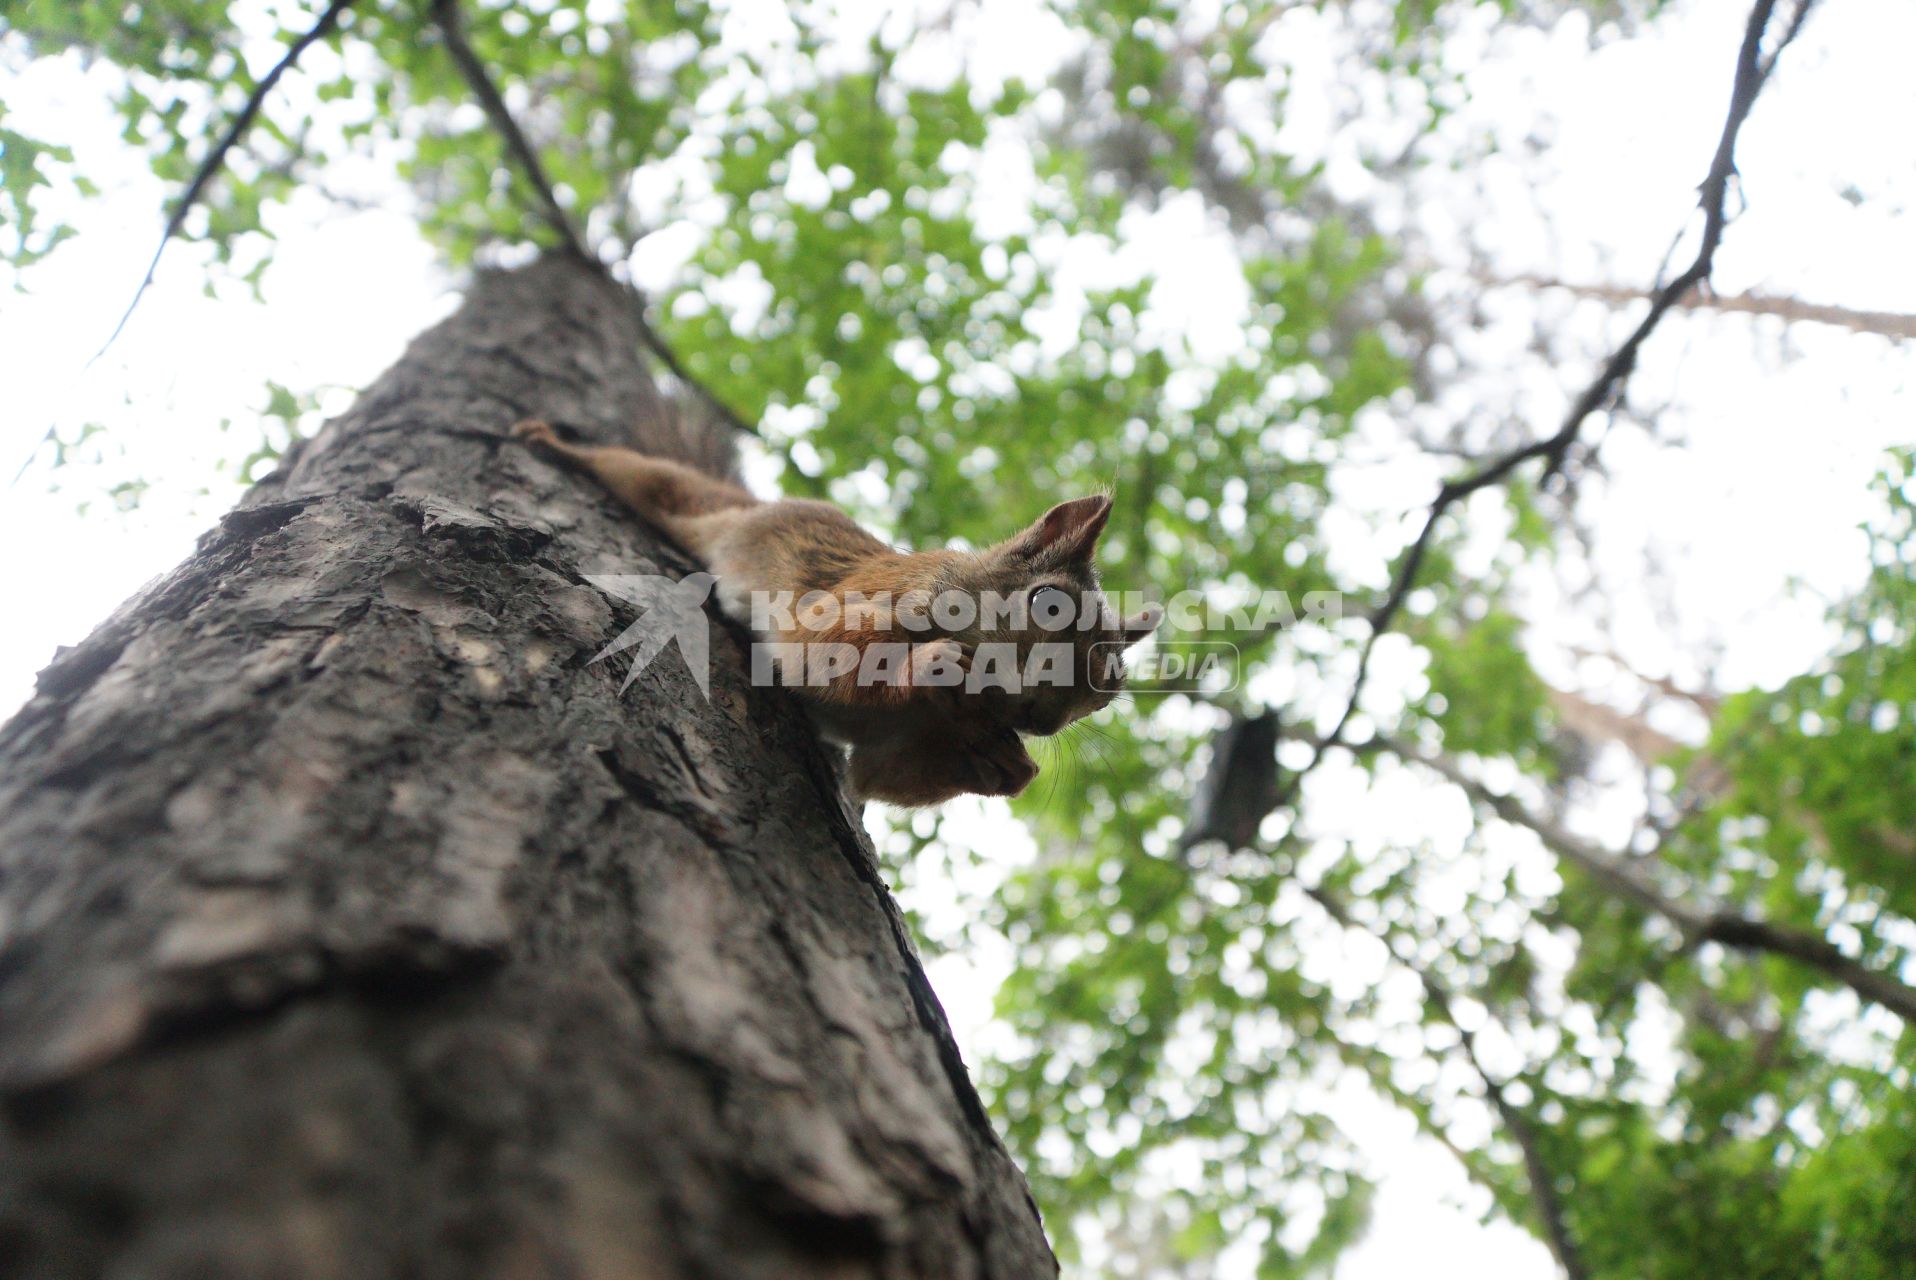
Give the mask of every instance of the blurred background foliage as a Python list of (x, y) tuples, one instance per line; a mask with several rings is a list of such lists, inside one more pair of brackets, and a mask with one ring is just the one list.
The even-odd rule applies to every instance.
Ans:
[[(1004, 875), (935, 814), (879, 816), (881, 844), (909, 892), (960, 893), (962, 926), (928, 933), (930, 947), (1000, 946), (1011, 958), (983, 1083), (1067, 1259), (1106, 1275), (1212, 1276), (1220, 1251), (1252, 1252), (1260, 1278), (1321, 1273), (1370, 1226), (1374, 1169), (1339, 1117), (1353, 1077), (1452, 1151), (1500, 1213), (1545, 1237), (1574, 1274), (1601, 1277), (1916, 1275), (1916, 1134), (1909, 1026), (1830, 967), (1702, 924), (1713, 912), (1825, 942), (1896, 986), (1916, 944), (1916, 534), (1911, 452), (1891, 456), (1863, 510), (1870, 557), (1865, 587), (1832, 605), (1829, 654), (1778, 688), (1719, 688), (1638, 674), (1614, 652), (1570, 654), (1578, 688), (1540, 673), (1545, 630), (1521, 579), (1575, 562), (1582, 451), (1550, 479), (1524, 469), (1444, 519), (1402, 617), (1389, 675), (1367, 685), (1333, 788), (1299, 776), (1350, 691), (1374, 604), (1419, 513), (1362, 494), (1377, 459), (1419, 459), (1431, 486), (1557, 425), (1443, 405), (1471, 361), (1449, 316), (1425, 296), (1408, 233), (1283, 149), (1300, 22), (1337, 52), (1341, 102), (1388, 101), (1395, 126), (1362, 159), (1384, 183), (1431, 161), (1421, 149), (1469, 92), (1445, 51), (1462, 23), (1547, 24), (1580, 10), (1598, 41), (1658, 18), (1638, 0), (1226, 2), (1057, 0), (1019, 14), (1037, 54), (993, 46), (981, 0), (902, 8), (680, 0), (467, 2), (464, 26), (592, 249), (620, 271), (663, 242), (674, 248), (652, 321), (694, 379), (757, 432), (762, 463), (786, 492), (832, 497), (907, 543), (993, 540), (1063, 496), (1111, 485), (1118, 503), (1102, 559), (1112, 587), (1200, 591), (1227, 605), (1264, 591), (1344, 593), (1344, 622), (1241, 630), (1242, 680), (1206, 695), (1138, 692), (1061, 744), (1044, 780), (1014, 807), (1037, 851)], [(424, 3), (360, 0), (266, 106), (181, 230), (233, 277), (257, 283), (273, 249), (266, 214), (298, 188), (332, 191), (352, 166), (397, 171), (449, 264), (513, 259), (550, 238), (523, 177), (452, 62)], [(310, 5), (9, 0), (7, 56), (101, 58), (117, 69), (125, 139), (181, 186), (275, 58), (318, 17)], [(46, 194), (86, 190), (67, 150), (0, 126), (5, 249), (19, 284), (64, 236)], [(1227, 339), (1164, 323), (1159, 298), (1179, 268), (1147, 215), (1177, 207), (1230, 250)], [(309, 395), (273, 385), (248, 475), (314, 419)], [(1408, 804), (1429, 817), (1408, 840), (1365, 830), (1350, 809)], [(1589, 811), (1629, 817), (1613, 848), (1570, 833)], [(1495, 554), (1462, 555), (1488, 529)]]

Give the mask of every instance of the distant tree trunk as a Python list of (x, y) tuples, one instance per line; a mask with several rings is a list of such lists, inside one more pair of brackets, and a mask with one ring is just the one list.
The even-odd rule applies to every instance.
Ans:
[(747, 686), (741, 636), (714, 621), (709, 705), (673, 649), (619, 696), (622, 662), (589, 660), (633, 615), (581, 575), (684, 570), (680, 556), (582, 482), (500, 438), (514, 419), (537, 413), (611, 440), (659, 406), (625, 296), (585, 263), (551, 259), (479, 280), (467, 302), (203, 540), (197, 553), (45, 670), (32, 703), (0, 732), (0, 1276), (172, 1280), (422, 1277), (625, 1280), (1051, 1276), (1057, 1270), (1022, 1178), (994, 1135), (830, 760), (787, 695)]

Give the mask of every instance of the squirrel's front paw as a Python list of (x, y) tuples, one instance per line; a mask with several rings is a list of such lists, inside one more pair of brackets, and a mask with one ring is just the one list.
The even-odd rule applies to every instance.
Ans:
[(968, 670), (971, 651), (968, 646), (947, 638), (942, 638), (913, 646), (911, 650), (908, 683), (913, 688), (954, 688), (963, 684)]
[(969, 760), (976, 778), (971, 790), (980, 795), (1016, 796), (1026, 789), (1039, 773), (1039, 766), (1026, 749), (1016, 733), (1006, 732), (994, 736), (972, 750)]
[(514, 424), (508, 434), (529, 444), (551, 447), (558, 447), (561, 443), (550, 423), (540, 419), (527, 419)]

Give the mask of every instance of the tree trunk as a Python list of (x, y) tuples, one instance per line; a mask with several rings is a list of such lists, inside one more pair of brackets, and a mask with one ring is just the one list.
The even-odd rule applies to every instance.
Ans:
[(563, 1277), (623, 1280), (1052, 1276), (1057, 1271), (1026, 1188), (988, 1123), (834, 767), (787, 694), (748, 686), (742, 636), (714, 619), (710, 703), (671, 650), (620, 696), (622, 662), (590, 660), (632, 615), (581, 575), (684, 571), (682, 557), (584, 482), (501, 438), (511, 421), (537, 413), (609, 441), (658, 409), (633, 311), (617, 287), (577, 260), (549, 259), (519, 272), (483, 276), (464, 305), (203, 540), (197, 553), (44, 671), (34, 699), (0, 736), (0, 1275), (158, 1280)]

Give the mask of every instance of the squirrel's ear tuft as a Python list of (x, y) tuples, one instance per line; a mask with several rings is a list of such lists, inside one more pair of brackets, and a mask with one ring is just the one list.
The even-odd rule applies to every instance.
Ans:
[(1042, 554), (1066, 560), (1089, 560), (1109, 518), (1113, 503), (1108, 495), (1096, 494), (1061, 503), (1051, 509), (1013, 542), (1020, 551), (1032, 555)]
[(1147, 604), (1139, 613), (1123, 619), (1121, 623), (1123, 641), (1126, 646), (1138, 643), (1150, 636), (1160, 624), (1164, 616), (1164, 608), (1156, 604)]

